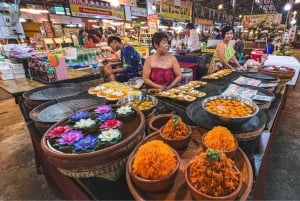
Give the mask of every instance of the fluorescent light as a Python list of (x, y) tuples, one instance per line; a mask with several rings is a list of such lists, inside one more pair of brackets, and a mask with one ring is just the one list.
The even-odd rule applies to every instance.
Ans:
[(33, 14), (50, 13), (49, 12), (48, 10), (40, 9), (26, 8), (20, 8), (20, 11), (25, 12), (27, 12)]
[(24, 18), (19, 18), (19, 22), (26, 22), (26, 19)]

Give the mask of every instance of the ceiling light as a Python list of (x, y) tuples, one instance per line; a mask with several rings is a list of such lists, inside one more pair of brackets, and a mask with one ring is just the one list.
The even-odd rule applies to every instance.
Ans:
[(116, 7), (120, 5), (119, 0), (111, 0), (111, 6)]
[(285, 3), (284, 10), (289, 11), (291, 8), (291, 4), (287, 3), (286, 5)]
[(48, 10), (40, 9), (26, 8), (20, 8), (20, 11), (25, 12), (27, 12), (33, 14), (50, 13), (49, 12)]

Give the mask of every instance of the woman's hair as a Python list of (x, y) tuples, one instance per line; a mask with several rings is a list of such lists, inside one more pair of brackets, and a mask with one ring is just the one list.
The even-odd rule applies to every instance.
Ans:
[(79, 35), (82, 35), (85, 30), (81, 29), (80, 31), (79, 29)]
[(121, 43), (121, 39), (117, 36), (110, 36), (107, 41), (107, 44), (110, 45), (114, 40), (120, 43)]
[(155, 44), (158, 45), (159, 45), (159, 44), (163, 39), (167, 39), (168, 41), (168, 35), (166, 33), (162, 32), (157, 32), (153, 34), (152, 39), (152, 46), (155, 50), (156, 49)]
[(226, 26), (222, 29), (221, 34), (222, 32), (222, 38), (225, 38), (225, 34), (230, 31), (232, 30), (234, 33), (233, 27), (229, 26)]

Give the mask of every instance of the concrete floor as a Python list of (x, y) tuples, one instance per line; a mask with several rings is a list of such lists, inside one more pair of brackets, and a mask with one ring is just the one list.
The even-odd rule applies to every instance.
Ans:
[[(36, 175), (35, 164), (31, 142), (28, 131), (17, 105), (15, 104), (14, 100), (0, 91), (0, 168), (0, 200), (61, 200), (61, 198), (55, 196), (49, 189), (43, 175)], [(265, 186), (265, 200), (300, 200), (300, 193), (299, 189), (300, 183), (300, 176), (299, 172), (300, 168), (300, 124), (297, 122), (300, 121), (300, 104), (297, 103), (300, 99), (300, 84), (298, 83), (295, 88), (289, 87), (288, 96), (285, 109), (282, 114), (278, 128), (276, 132), (276, 136), (272, 151), (268, 168), (267, 180)], [(300, 49), (296, 53), (296, 57), (300, 59)], [(9, 99), (1, 100), (5, 97)]]

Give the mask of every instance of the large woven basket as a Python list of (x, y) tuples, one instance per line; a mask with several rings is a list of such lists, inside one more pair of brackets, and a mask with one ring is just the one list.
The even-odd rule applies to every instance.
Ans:
[[(86, 153), (75, 154), (69, 153), (65, 153), (55, 150), (50, 144), (47, 138), (47, 133), (54, 128), (60, 125), (64, 125), (68, 119), (68, 117), (58, 122), (48, 129), (41, 141), (41, 146), (44, 153), (46, 157), (52, 165), (56, 167), (60, 172), (68, 176), (76, 178), (99, 177), (113, 181), (116, 181), (121, 175), (124, 171), (126, 162), (129, 155), (134, 148), (143, 138), (145, 134), (144, 132), (145, 120), (143, 113), (136, 109), (136, 115), (129, 121), (123, 121), (122, 130), (122, 140), (115, 144), (92, 152)], [(89, 110), (93, 110), (96, 108), (92, 108)], [(132, 122), (136, 122), (134, 126)]]

